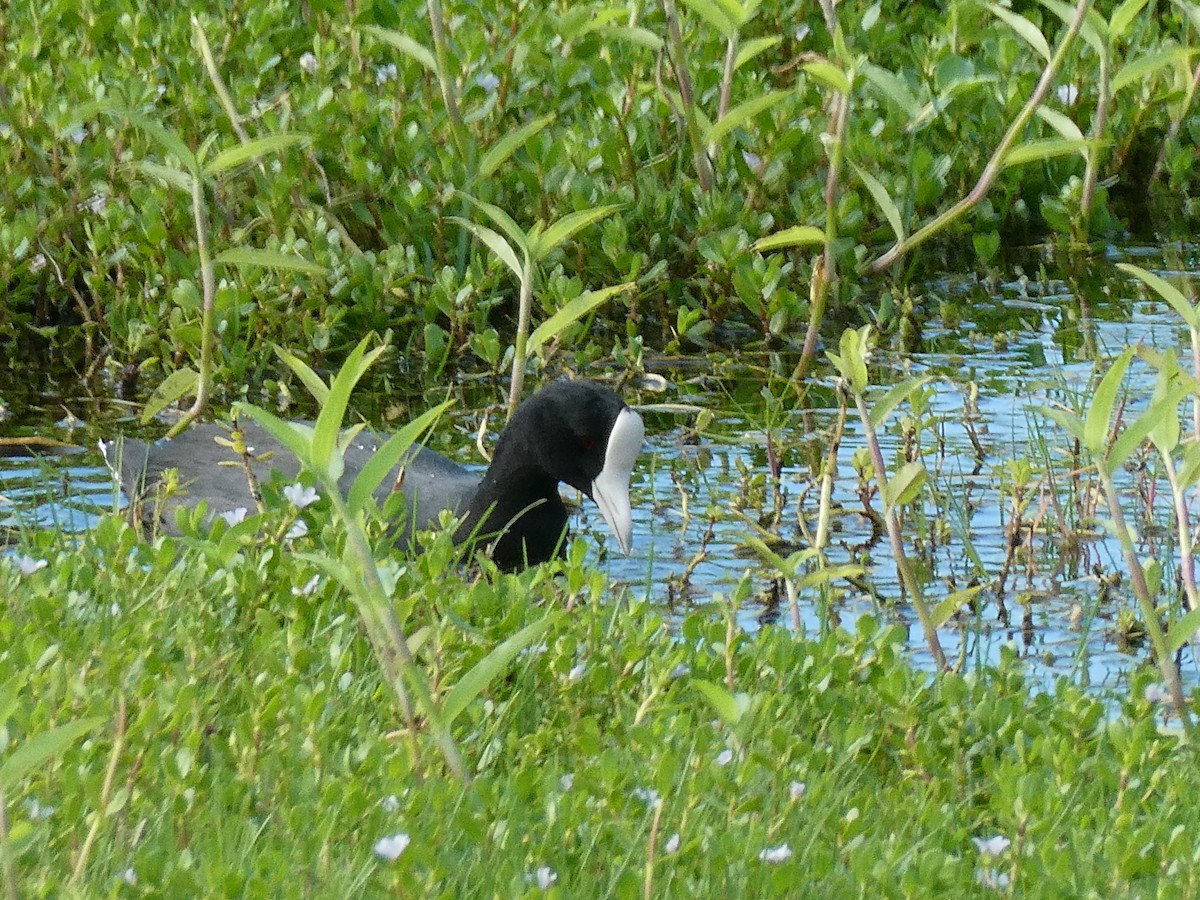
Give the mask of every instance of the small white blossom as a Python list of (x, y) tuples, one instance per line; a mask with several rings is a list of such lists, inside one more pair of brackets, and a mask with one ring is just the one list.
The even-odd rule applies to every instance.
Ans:
[(574, 782), (574, 773), (565, 773), (560, 777), (559, 782), (561, 788), (564, 792), (569, 791), (572, 789)]
[(691, 673), (691, 667), (684, 663), (680, 663), (674, 668), (670, 674), (670, 679), (675, 680), (685, 677)]
[(807, 36), (811, 33), (811, 28), (806, 24), (797, 27), (794, 33), (794, 37), (797, 42), (803, 42)]
[(1079, 100), (1079, 90), (1077, 86), (1073, 84), (1063, 84), (1058, 87), (1056, 92), (1059, 100), (1066, 106), (1073, 106)]
[(749, 151), (742, 151), (743, 159), (747, 166), (755, 173), (760, 173), (763, 162), (761, 156)]
[(102, 194), (94, 194), (82, 205), (95, 215), (103, 214), (107, 205), (107, 197)]
[(557, 874), (547, 866), (542, 866), (536, 870), (535, 875), (536, 882), (539, 888), (544, 891), (548, 890), (557, 880)]
[(29, 267), (31, 272), (36, 273), (42, 270), (45, 266), (47, 262), (45, 255), (41, 253), (39, 253), (30, 260)]
[(297, 587), (293, 586), (291, 590), (293, 596), (310, 596), (315, 592), (320, 583), (320, 575), (314, 575), (305, 585)]
[(386, 861), (395, 861), (404, 851), (410, 843), (410, 836), (404, 832), (382, 838), (375, 843), (374, 851), (377, 856)]
[(23, 576), (29, 576), (44, 568), (48, 565), (48, 561), (44, 559), (38, 559), (22, 554), (17, 553), (12, 558), (18, 570)]
[(300, 58), (298, 62), (300, 68), (307, 74), (311, 75), (316, 72), (318, 65), (315, 55), (311, 52), (306, 52)]
[(248, 513), (247, 507), (237, 507), (237, 508), (221, 513), (220, 518), (226, 522), (230, 527), (234, 527), (244, 521)]
[(656, 790), (646, 788), (638, 787), (633, 790), (634, 796), (652, 806), (658, 804), (660, 797)]
[(668, 854), (673, 854), (677, 852), (680, 846), (681, 840), (679, 832), (674, 832), (667, 840), (664, 845), (664, 851)]
[(798, 801), (803, 798), (806, 793), (807, 787), (805, 782), (797, 781), (792, 781), (789, 786), (789, 794), (790, 798), (793, 802)]
[(386, 65), (377, 66), (375, 69), (375, 76), (376, 84), (383, 84), (389, 81), (395, 80), (398, 76), (398, 69), (396, 63), (390, 63)]
[(998, 856), (1004, 853), (1011, 845), (1011, 841), (1007, 838), (1001, 835), (996, 835), (988, 839), (974, 838), (972, 839), (979, 853), (984, 856), (989, 857)]
[(500, 83), (500, 79), (495, 75), (489, 72), (481, 74), (475, 79), (477, 85), (484, 89), (487, 93), (493, 93), (498, 87)]
[(296, 540), (308, 534), (308, 527), (306, 522), (302, 519), (296, 521), (285, 534), (285, 539), (289, 541)]
[(761, 851), (759, 855), (759, 859), (765, 862), (773, 864), (779, 864), (791, 858), (793, 852), (787, 843), (785, 843), (773, 848), (769, 847)]
[(1009, 874), (996, 869), (988, 868), (981, 868), (976, 872), (977, 881), (985, 887), (997, 890), (1005, 890), (1010, 886), (1011, 880)]
[(727, 748), (716, 756), (716, 762), (718, 766), (726, 766), (733, 761), (733, 751)]
[(396, 812), (400, 807), (400, 799), (394, 794), (386, 797), (381, 801), (381, 805), (385, 812), (392, 813)]
[(72, 131), (69, 135), (70, 140), (74, 143), (78, 145), (80, 144), (88, 137), (89, 133), (86, 127), (80, 126)]
[(138, 882), (137, 876), (135, 871), (132, 867), (128, 867), (123, 872), (121, 876), (122, 880), (126, 885), (135, 886)]
[(284, 487), (282, 493), (287, 500), (299, 509), (303, 509), (311, 505), (320, 499), (319, 495), (315, 488), (297, 482)]
[(41, 821), (49, 818), (56, 812), (56, 807), (43, 805), (37, 799), (28, 799), (25, 804), (27, 812), (31, 821)]
[(1168, 691), (1165, 686), (1160, 683), (1152, 683), (1145, 688), (1144, 695), (1144, 699), (1151, 704), (1161, 704), (1167, 702), (1170, 696)]
[(161, 99), (165, 94), (167, 90), (167, 86), (163, 83), (158, 83), (155, 90), (156, 94), (156, 98)]
[(581, 662), (573, 666), (569, 672), (567, 678), (570, 683), (575, 683), (581, 680), (586, 671), (586, 664)]

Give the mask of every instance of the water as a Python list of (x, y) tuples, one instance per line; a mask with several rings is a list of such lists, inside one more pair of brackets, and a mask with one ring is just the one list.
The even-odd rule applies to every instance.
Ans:
[[(1148, 658), (1148, 647), (1124, 640), (1121, 624), (1135, 608), (1119, 545), (1092, 519), (1038, 529), (1014, 555), (1002, 589), (997, 578), (1007, 565), (1013, 501), (1010, 462), (1025, 461), (1033, 468), (1023, 521), (1053, 522), (1071, 502), (1070, 440), (1062, 428), (1036, 411), (1041, 405), (1081, 408), (1093, 389), (1094, 358), (1108, 359), (1130, 344), (1187, 354), (1187, 335), (1177, 315), (1099, 262), (1092, 265), (1106, 274), (1034, 281), (1017, 277), (989, 286), (962, 279), (929, 284), (925, 308), (944, 311), (953, 321), (928, 319), (917, 351), (902, 356), (883, 347), (873, 360), (875, 394), (911, 375), (928, 375), (926, 427), (916, 433), (930, 481), (923, 510), (906, 513), (906, 552), (922, 570), (930, 604), (973, 583), (985, 584), (975, 603), (939, 631), (946, 655), (971, 670), (996, 661), (1006, 645), (1025, 658), (1032, 681), (1046, 686), (1064, 674), (1096, 686), (1116, 686)], [(827, 449), (838, 416), (836, 392), (824, 366), (801, 406), (781, 379), (796, 362), (793, 357), (743, 354), (734, 362), (647, 360), (647, 368), (666, 377), (667, 393), (632, 392), (630, 399), (646, 404), (683, 402), (715, 411), (715, 422), (701, 434), (692, 433), (693, 416), (649, 412), (647, 450), (635, 479), (635, 551), (628, 559), (611, 552), (603, 564), (635, 593), (678, 612), (695, 606), (724, 608), (745, 578), (751, 591), (737, 611), (740, 626), (751, 631), (766, 621), (790, 621), (776, 572), (744, 545), (750, 520), (767, 522), (779, 539), (806, 547), (801, 517), (815, 530), (817, 501), (816, 468)], [(851, 410), (841, 445), (832, 501), (837, 512), (828, 555), (832, 565), (868, 561), (863, 579), (832, 582), (831, 621), (849, 627), (867, 613), (908, 627), (914, 659), (929, 667), (933, 662), (902, 589), (889, 546), (865, 512), (852, 459), (865, 445), (861, 424)], [(0, 525), (82, 531), (115, 503), (111, 480), (96, 454), (43, 461), (0, 458)], [(1177, 564), (1166, 490), (1153, 471), (1121, 473), (1127, 513), (1144, 508), (1137, 494), (1158, 485), (1151, 525), (1139, 553), (1161, 559), (1172, 604)], [(1129, 258), (1162, 274), (1198, 271), (1196, 248), (1181, 248), (1175, 270), (1164, 267), (1156, 249), (1111, 250), (1110, 261)], [(1129, 422), (1153, 391), (1154, 371), (1136, 362), (1127, 378)], [(827, 626), (819, 593), (811, 588), (800, 595), (801, 625), (810, 634)], [(911, 413), (903, 406), (879, 435), (890, 466), (906, 445), (898, 421)], [(574, 527), (603, 535), (602, 517), (586, 503)], [(477, 420), (468, 414), (453, 437), (467, 449)], [(1196, 684), (1200, 672), (1187, 650), (1182, 659), (1187, 683)], [(459, 409), (479, 409), (486, 401), (469, 389)], [(780, 467), (777, 481), (769, 472), (768, 435)], [(766, 384), (778, 399), (770, 404), (761, 394)]]

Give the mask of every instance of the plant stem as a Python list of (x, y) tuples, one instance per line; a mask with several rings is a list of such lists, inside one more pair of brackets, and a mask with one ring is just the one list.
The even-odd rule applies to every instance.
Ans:
[(117, 768), (121, 754), (124, 748), (127, 723), (127, 706), (125, 698), (122, 694), (119, 698), (116, 733), (99, 800), (90, 829), (81, 848), (71, 875), (70, 884), (77, 885), (82, 875), (99, 832), (108, 816), (108, 810)]
[(194, 404), (168, 432), (168, 437), (175, 437), (204, 412), (208, 404), (211, 390), (213, 345), (215, 341), (215, 277), (209, 241), (209, 226), (204, 196), (203, 177), (200, 171), (192, 172), (192, 203), (197, 236), (197, 249), (199, 257), (202, 286), (201, 352)]
[(697, 177), (702, 191), (709, 193), (714, 186), (714, 177), (695, 112), (692, 86), (686, 63), (686, 54), (684, 49), (678, 17), (673, 0), (662, 0), (664, 13), (666, 19), (669, 44), (668, 58), (674, 71), (683, 107), (682, 111), (690, 143), (692, 147)]
[[(242, 123), (231, 96), (217, 68), (210, 45), (198, 17), (193, 14), (191, 22), (204, 65), (228, 119), (240, 142), (247, 143), (250, 139)], [(264, 167), (260, 160), (259, 166)]]
[(507, 410), (507, 419), (511, 419), (521, 399), (528, 349), (528, 338), (531, 316), (533, 267), (527, 262), (524, 276), (520, 281), (518, 319), (518, 324), (514, 347), (514, 356)]
[[(928, 645), (938, 668), (944, 670), (949, 667), (919, 581), (904, 551), (901, 530), (894, 506), (885, 502), (883, 514), (893, 555), (903, 584), (910, 595)], [(863, 395), (855, 391), (854, 398), (857, 409), (864, 426), (864, 435), (870, 452), (881, 494), (886, 498), (888, 482), (883, 454)]]
[(1074, 16), (1056, 50), (1043, 72), (1033, 93), (1011, 124), (984, 169), (977, 183), (968, 195), (905, 239), (897, 241), (887, 252), (865, 267), (866, 273), (877, 274), (887, 269), (900, 258), (957, 221), (984, 199), (1004, 166), (1005, 159), (1025, 127), (1048, 92), (1056, 74), (1074, 41), (1091, 4), (1091, 0), (1078, 0)]
[(732, 82), (734, 75), (739, 39), (736, 32), (728, 38), (719, 98), (717, 121), (725, 117), (729, 106)]
[(448, 70), (448, 50), (445, 29), (444, 13), (440, 0), (428, 0), (431, 30), (434, 44), (437, 76), (442, 97), (451, 126), (452, 137), (461, 160), (466, 161), (466, 149), (463, 134), (464, 124), (458, 105), (455, 88)]
[(1156, 607), (1130, 534), (1113, 480), (1102, 464), (1097, 466), (1102, 488), (1107, 502), (1115, 533), (1121, 545), (1133, 589), (1141, 610), (1146, 631), (1150, 638), (1159, 669), (1168, 687), (1173, 704), (1189, 741), (1194, 737), (1193, 727), (1178, 671), (1172, 662), (1167, 642), (1159, 621)]
[(1097, 107), (1091, 132), (1092, 142), (1088, 148), (1080, 210), (1079, 237), (1082, 241), (1087, 241), (1090, 231), (1091, 215), (1104, 145), (1102, 140), (1106, 132), (1112, 97), (1111, 90), (1111, 67), (1110, 56), (1107, 51), (1101, 56), (1099, 78)]
[(18, 900), (19, 896), (15, 870), (11, 856), (11, 850), (9, 842), (9, 824), (7, 814), (7, 796), (4, 790), (0, 787), (0, 866), (3, 872), (5, 889), (8, 900)]

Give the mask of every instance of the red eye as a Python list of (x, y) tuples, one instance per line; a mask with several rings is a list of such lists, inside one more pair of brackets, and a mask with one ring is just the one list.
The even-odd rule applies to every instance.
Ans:
[(595, 440), (591, 436), (583, 435), (578, 438), (579, 445), (585, 450), (591, 450), (595, 448), (596, 444)]

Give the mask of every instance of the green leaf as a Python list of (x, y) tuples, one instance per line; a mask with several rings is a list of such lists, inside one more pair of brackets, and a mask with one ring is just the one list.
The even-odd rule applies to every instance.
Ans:
[(734, 70), (738, 70), (746, 63), (767, 50), (781, 43), (782, 38), (778, 36), (772, 37), (762, 37), (749, 40), (740, 45), (735, 57)]
[(785, 560), (771, 549), (761, 538), (753, 535), (748, 535), (743, 538), (743, 542), (757, 553), (766, 563), (775, 568), (788, 577), (794, 577), (794, 567), (790, 571)]
[(1188, 47), (1176, 47), (1152, 52), (1139, 55), (1120, 69), (1112, 79), (1112, 91), (1114, 95), (1131, 84), (1151, 74), (1158, 69), (1188, 58), (1199, 52), (1200, 48)]
[(604, 39), (623, 41), (648, 49), (656, 53), (662, 50), (664, 43), (662, 39), (652, 31), (643, 27), (635, 26), (612, 25), (597, 28), (593, 30), (598, 36)]
[(475, 198), (468, 194), (459, 192), (459, 195), (488, 216), (496, 226), (501, 229), (513, 245), (525, 255), (529, 254), (527, 234), (507, 212), (495, 205)]
[(956, 591), (950, 594), (937, 604), (931, 612), (931, 619), (934, 629), (940, 628), (956, 614), (960, 608), (978, 596), (988, 585), (982, 584)]
[(432, 74), (436, 74), (437, 67), (434, 55), (430, 50), (404, 33), (371, 25), (367, 25), (362, 28), (367, 33), (389, 44), (404, 54), (416, 61)]
[(918, 462), (908, 462), (901, 466), (888, 480), (883, 497), (885, 503), (889, 507), (893, 508), (906, 505), (914, 501), (919, 495), (927, 479), (927, 472), (924, 466)]
[(487, 246), (516, 276), (519, 282), (524, 282), (527, 276), (527, 272), (518, 259), (515, 252), (505, 239), (498, 233), (487, 227), (460, 217), (450, 216), (447, 220), (466, 229)]
[[(1109, 51), (1109, 30), (1107, 21), (1093, 8), (1088, 8), (1078, 33), (1101, 58), (1107, 58)], [(1075, 17), (1076, 11), (1073, 5), (1056, 0), (1038, 0), (1042, 5), (1056, 14), (1068, 27)]]
[(177, 188), (190, 196), (192, 189), (192, 176), (182, 170), (173, 167), (165, 166), (146, 160), (140, 160), (136, 165), (142, 171), (168, 184)]
[(567, 327), (580, 319), (618, 293), (628, 292), (636, 289), (636, 282), (628, 282), (622, 284), (591, 291), (586, 291), (565, 304), (534, 330), (527, 339), (527, 352), (532, 356), (540, 346), (560, 333)]
[(836, 360), (841, 376), (848, 382), (853, 393), (860, 395), (864, 393), (868, 385), (868, 374), (866, 364), (870, 326), (864, 326), (860, 329), (846, 328), (841, 337), (839, 347), (840, 352)]
[(172, 373), (157, 386), (148, 401), (143, 412), (141, 421), (144, 424), (150, 421), (168, 406), (176, 402), (185, 396), (192, 396), (199, 377), (197, 372), (190, 368), (183, 368)]
[(717, 145), (729, 133), (761, 113), (793, 95), (793, 91), (774, 91), (751, 99), (739, 104), (731, 109), (718, 121), (707, 130), (703, 140), (706, 145)]
[(201, 170), (198, 158), (187, 146), (179, 136), (146, 117), (128, 110), (114, 108), (105, 110), (108, 115), (125, 120), (147, 134), (165, 151), (174, 155), (184, 166), (189, 173), (198, 176)]
[(261, 408), (248, 403), (240, 401), (233, 406), (239, 416), (244, 414), (259, 425), (277, 441), (289, 449), (304, 466), (312, 470), (311, 455), (313, 428), (302, 423), (288, 422)]
[(342, 464), (340, 455), (335, 459), (334, 455), (352, 391), (367, 369), (389, 348), (384, 343), (368, 353), (366, 348), (369, 342), (375, 338), (369, 334), (359, 342), (341, 367), (331, 383), (329, 394), (318, 415), (314, 428), (312, 447), (312, 463), (316, 474), (325, 479), (331, 485), (336, 484), (342, 475)]
[(1194, 486), (1200, 478), (1200, 443), (1193, 442), (1186, 445), (1183, 454), (1183, 464), (1180, 468), (1178, 476), (1180, 486), (1184, 489), (1188, 489)]
[(275, 352), (293, 371), (302, 381), (319, 405), (324, 405), (328, 397), (329, 387), (311, 367), (287, 350), (277, 345), (273, 345)]
[(352, 515), (363, 509), (383, 480), (402, 459), (417, 440), (430, 430), (439, 417), (453, 405), (452, 401), (447, 401), (420, 415), (388, 438), (363, 466), (351, 487), (347, 500), (347, 508)]
[(884, 215), (893, 231), (897, 242), (904, 242), (904, 228), (900, 210), (890, 196), (886, 188), (870, 173), (851, 161), (851, 165), (870, 193)]
[(563, 612), (553, 612), (517, 632), (493, 649), (457, 682), (442, 700), (441, 707), (443, 721), (447, 726), (451, 725), (473, 700), (481, 694), (496, 676), (502, 673), (522, 650), (532, 645), (562, 616)]
[(63, 752), (81, 737), (105, 721), (102, 717), (92, 717), (71, 722), (45, 731), (28, 738), (0, 764), (0, 792), (5, 792), (14, 785), (28, 772)]
[(722, 36), (728, 39), (736, 35), (740, 27), (741, 23), (731, 16), (722, 5), (712, 0), (682, 0), (682, 2), (711, 26), (718, 30)]
[(234, 167), (309, 140), (311, 136), (301, 133), (280, 133), (242, 143), (220, 152), (204, 165), (204, 170), (208, 175), (214, 176)]
[(754, 243), (752, 249), (759, 252), (765, 252), (782, 248), (798, 246), (824, 246), (826, 239), (825, 233), (822, 229), (812, 226), (793, 226), (760, 239)]
[(554, 113), (533, 120), (515, 129), (508, 132), (491, 146), (480, 160), (478, 172), (480, 177), (484, 179), (490, 178), (511, 156), (518, 149), (555, 119)]
[(1005, 169), (1035, 161), (1039, 161), (1078, 153), (1085, 154), (1094, 142), (1086, 140), (1071, 140), (1050, 138), (1027, 141), (1013, 147), (1005, 157), (1003, 162)]
[(341, 585), (353, 599), (357, 602), (364, 592), (362, 581), (355, 575), (355, 569), (323, 553), (293, 552), (295, 558), (310, 564)]
[(862, 75), (878, 92), (898, 106), (906, 115), (910, 121), (917, 119), (921, 112), (921, 104), (904, 80), (893, 72), (873, 64), (868, 63), (861, 68)]
[(324, 276), (327, 271), (324, 267), (294, 255), (271, 250), (248, 247), (235, 247), (226, 250), (216, 256), (214, 262), (238, 267), (253, 266), (299, 272), (316, 276)]
[(735, 696), (722, 686), (709, 681), (698, 679), (691, 679), (690, 684), (702, 694), (712, 707), (717, 716), (727, 725), (731, 727), (736, 726), (751, 705), (749, 694), (741, 693)]
[(1200, 607), (1190, 611), (1175, 622), (1170, 628), (1166, 637), (1169, 652), (1172, 656), (1183, 647), (1192, 637), (1200, 626)]
[(1191, 330), (1200, 330), (1200, 310), (1189, 301), (1179, 289), (1160, 276), (1135, 265), (1119, 262), (1116, 267), (1122, 271), (1139, 279), (1153, 290), (1177, 312)]
[(1033, 407), (1033, 410), (1056, 422), (1073, 437), (1082, 442), (1084, 438), (1084, 425), (1081, 419), (1071, 411), (1040, 405)]
[(992, 14), (1007, 24), (1041, 56), (1048, 62), (1052, 59), (1049, 45), (1044, 35), (1030, 20), (1020, 15), (990, 2), (983, 4)]
[(1036, 114), (1045, 121), (1065, 140), (1081, 142), (1086, 140), (1083, 133), (1075, 122), (1063, 113), (1050, 107), (1041, 105), (1036, 109)]
[(819, 82), (843, 95), (848, 95), (851, 91), (851, 84), (849, 78), (842, 69), (829, 62), (823, 60), (805, 63), (801, 68)]
[(537, 260), (541, 260), (557, 247), (583, 229), (598, 221), (607, 217), (620, 209), (620, 205), (607, 205), (574, 212), (566, 215), (556, 221), (534, 240), (530, 241), (530, 255)]
[(1133, 351), (1128, 347), (1111, 365), (1097, 387), (1088, 410), (1085, 422), (1083, 441), (1085, 448), (1098, 460), (1104, 457), (1105, 442), (1109, 432), (1111, 416), (1119, 388), (1130, 363)]
[(931, 376), (915, 376), (895, 385), (887, 391), (885, 395), (872, 405), (870, 413), (870, 421), (873, 427), (880, 428), (899, 404), (904, 402), (916, 391), (932, 380)]
[(1146, 5), (1147, 0), (1125, 0), (1112, 14), (1108, 24), (1110, 35), (1114, 41), (1122, 39), (1130, 25)]
[[(1172, 386), (1166, 389), (1161, 397), (1124, 429), (1120, 435), (1115, 439), (1104, 460), (1104, 471), (1110, 475), (1114, 474), (1156, 429), (1161, 429), (1165, 418), (1174, 419), (1176, 442), (1178, 438), (1178, 405), (1187, 393), (1187, 388), (1177, 382), (1173, 382)], [(1173, 445), (1167, 452), (1174, 449)]]

